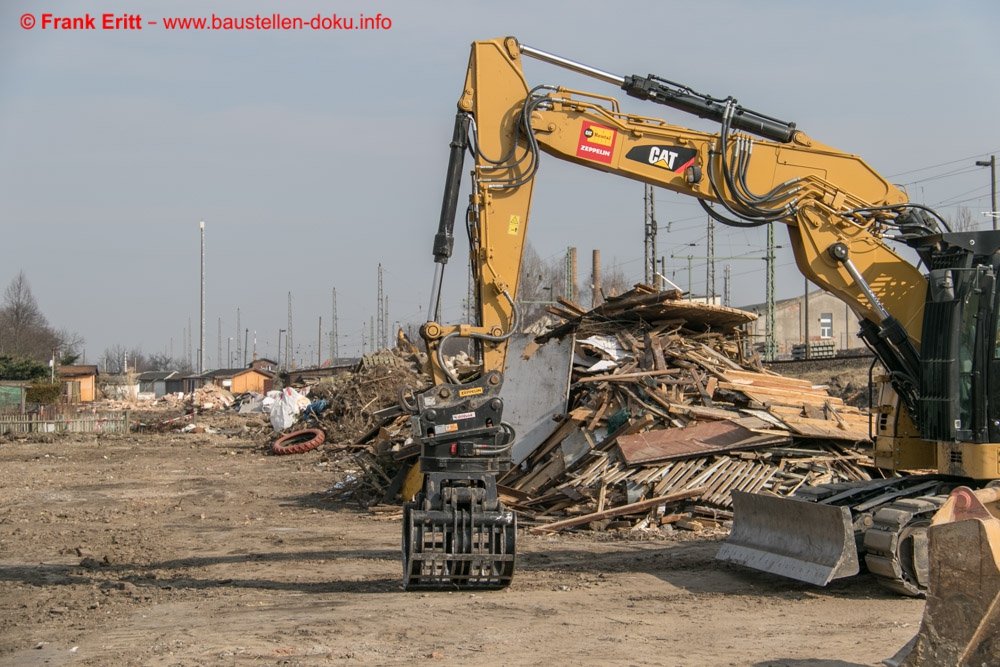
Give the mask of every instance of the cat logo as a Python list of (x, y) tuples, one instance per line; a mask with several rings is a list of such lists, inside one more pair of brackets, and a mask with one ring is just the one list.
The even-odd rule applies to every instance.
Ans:
[(681, 173), (694, 164), (698, 155), (695, 149), (677, 146), (659, 145), (634, 146), (626, 155), (627, 159), (652, 165), (676, 173)]

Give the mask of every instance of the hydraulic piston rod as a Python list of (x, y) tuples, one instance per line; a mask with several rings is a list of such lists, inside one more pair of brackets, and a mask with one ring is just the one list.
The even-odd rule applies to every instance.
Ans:
[(719, 99), (697, 92), (688, 87), (651, 74), (646, 77), (635, 75), (623, 76), (608, 72), (519, 43), (519, 48), (522, 54), (620, 87), (630, 96), (663, 104), (700, 117), (722, 122), (727, 113), (731, 114), (731, 125), (734, 129), (743, 130), (765, 138), (784, 143), (791, 142), (796, 132), (796, 124), (771, 117), (738, 105), (732, 98)]

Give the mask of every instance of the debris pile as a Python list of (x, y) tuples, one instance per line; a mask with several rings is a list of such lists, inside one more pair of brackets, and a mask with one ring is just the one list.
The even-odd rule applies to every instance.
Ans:
[(233, 394), (227, 390), (214, 384), (209, 384), (198, 388), (193, 392), (184, 396), (185, 407), (191, 410), (203, 411), (214, 410), (225, 410), (231, 407), (235, 401)]
[[(561, 418), (549, 437), (518, 466), (500, 479), (505, 500), (536, 533), (604, 522), (611, 517), (640, 516), (631, 526), (644, 528), (669, 524), (695, 529), (730, 519), (731, 489), (789, 495), (801, 486), (869, 479), (872, 460), (855, 446), (868, 439), (868, 416), (807, 381), (783, 377), (764, 370), (756, 356), (747, 357), (738, 327), (755, 316), (733, 309), (681, 301), (678, 292), (656, 292), (641, 284), (632, 291), (589, 312), (573, 312), (570, 303), (561, 312), (570, 319), (537, 341), (573, 333), (586, 356), (577, 355), (572, 377), (570, 410)], [(668, 511), (668, 505), (685, 502), (685, 511)]]
[[(667, 525), (696, 530), (728, 521), (731, 489), (789, 495), (801, 486), (870, 479), (873, 469), (868, 443), (868, 415), (808, 381), (788, 378), (765, 370), (756, 356), (748, 352), (740, 328), (756, 316), (739, 310), (684, 301), (678, 291), (659, 292), (639, 284), (635, 289), (588, 312), (567, 301), (549, 309), (565, 321), (534, 339), (535, 347), (557, 338), (575, 337), (574, 356), (566, 412), (554, 416), (549, 433), (533, 450), (514, 459), (515, 467), (499, 479), (501, 497), (535, 533), (577, 526), (655, 528)], [(350, 496), (366, 505), (398, 502), (403, 479), (420, 450), (410, 439), (409, 419), (394, 408), (400, 384), (392, 375), (366, 379), (351, 377), (322, 418), (331, 442), (350, 442), (349, 474), (334, 489), (333, 496)], [(414, 374), (406, 382), (415, 388)]]

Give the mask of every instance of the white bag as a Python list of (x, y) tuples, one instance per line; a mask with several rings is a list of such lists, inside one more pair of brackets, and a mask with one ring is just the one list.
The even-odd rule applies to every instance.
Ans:
[(301, 394), (293, 388), (287, 386), (282, 392), (281, 397), (275, 402), (270, 411), (270, 421), (275, 432), (280, 432), (290, 427), (296, 420), (301, 409), (300, 405), (303, 398)]

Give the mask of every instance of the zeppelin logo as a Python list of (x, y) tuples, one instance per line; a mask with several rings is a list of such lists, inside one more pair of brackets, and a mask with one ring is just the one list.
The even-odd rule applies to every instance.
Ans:
[(634, 161), (646, 163), (661, 168), (680, 174), (695, 162), (698, 152), (694, 149), (676, 146), (658, 145), (635, 146), (627, 153), (626, 158)]
[(475, 395), (479, 395), (483, 393), (483, 387), (474, 387), (472, 388), (459, 390), (459, 397), (466, 397)]
[(587, 121), (583, 121), (581, 131), (576, 156), (608, 164), (611, 164), (617, 132), (613, 129)]
[(460, 413), (452, 415), (453, 421), (456, 421), (475, 418), (476, 414), (475, 412), (468, 412), (464, 413)]

